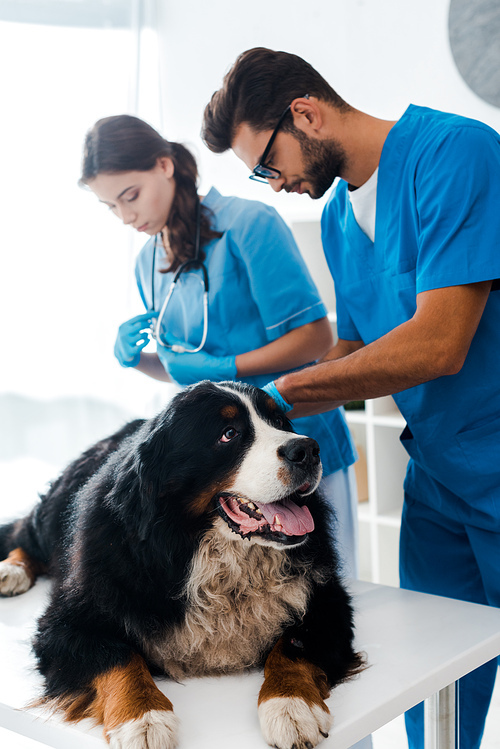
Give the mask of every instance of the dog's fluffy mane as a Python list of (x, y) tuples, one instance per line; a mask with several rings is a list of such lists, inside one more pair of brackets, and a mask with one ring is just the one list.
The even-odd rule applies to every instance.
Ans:
[(263, 664), (264, 655), (286, 627), (305, 614), (311, 589), (311, 578), (320, 581), (321, 570), (312, 570), (307, 562), (292, 564), (287, 556), (278, 550), (257, 545), (235, 543), (221, 532), (222, 521), (218, 518), (214, 528), (207, 532), (193, 558), (185, 589), (188, 606), (183, 624), (170, 629), (158, 644), (148, 649), (148, 655), (155, 662), (160, 662), (165, 671), (175, 678), (180, 679), (187, 675), (195, 676), (233, 672)]

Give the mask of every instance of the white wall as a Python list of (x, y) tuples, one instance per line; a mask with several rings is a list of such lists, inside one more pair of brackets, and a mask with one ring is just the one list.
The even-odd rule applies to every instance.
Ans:
[(247, 169), (232, 154), (216, 155), (209, 153), (198, 137), (204, 108), (211, 95), (220, 85), (223, 75), (241, 51), (254, 46), (265, 46), (298, 54), (310, 62), (350, 104), (373, 115), (393, 120), (401, 115), (409, 103), (420, 104), (477, 118), (500, 130), (500, 110), (482, 101), (463, 82), (454, 63), (448, 40), (448, 22), (449, 0), (286, 0), (253, 0), (248, 4), (234, 0), (159, 0), (163, 87), (165, 136), (194, 145), (202, 173), (202, 191), (214, 183), (222, 193), (261, 199), (274, 204), (288, 220), (319, 217), (322, 201), (313, 201), (303, 196), (275, 196), (268, 187), (249, 182)]
[[(158, 391), (153, 381), (120, 368), (112, 356), (117, 324), (140, 309), (140, 301), (133, 302), (132, 250), (126, 229), (76, 186), (84, 131), (99, 117), (126, 110), (127, 74), (135, 58), (133, 44), (111, 41), (122, 33), (100, 30), (89, 48), (85, 30), (55, 28), (35, 46), (38, 30), (26, 24), (12, 24), (3, 35), (0, 56), (8, 73), (1, 81), (2, 101), (16, 103), (4, 120), (0, 146), (3, 175), (0, 191), (4, 219), (1, 240), (0, 306), (4, 327), (0, 391), (46, 399), (87, 394), (143, 413), (144, 400), (156, 403)], [(201, 191), (214, 184), (224, 193), (261, 199), (276, 205), (291, 225), (307, 218), (312, 233), (324, 200), (314, 201), (299, 195), (275, 195), (269, 187), (249, 181), (247, 169), (233, 154), (212, 155), (201, 142), (199, 132), (204, 107), (239, 52), (259, 44), (296, 53), (312, 63), (353, 106), (388, 119), (398, 118), (410, 102), (457, 112), (483, 120), (500, 130), (500, 110), (480, 100), (461, 79), (453, 61), (447, 34), (449, 0), (253, 0), (247, 4), (235, 0), (147, 0), (148, 9), (157, 3), (161, 41), (161, 118), (156, 100), (145, 102), (142, 90), (140, 114), (170, 137), (193, 145), (202, 171)], [(300, 236), (299, 244), (320, 253), (317, 234), (311, 239)], [(320, 268), (320, 289), (329, 302), (328, 274)], [(142, 72), (150, 84), (155, 77), (151, 59)], [(145, 51), (154, 58), (154, 41), (144, 33)], [(0, 423), (7, 413), (0, 400)]]

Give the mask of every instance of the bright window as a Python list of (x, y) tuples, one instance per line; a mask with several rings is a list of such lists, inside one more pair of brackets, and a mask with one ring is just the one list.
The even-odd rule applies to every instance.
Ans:
[[(90, 192), (78, 187), (83, 140), (87, 129), (102, 116), (127, 112), (148, 118), (140, 102), (148, 98), (159, 109), (158, 77), (140, 71), (137, 60), (155, 51), (154, 32), (137, 32), (149, 0), (2, 0), (0, 7), (0, 88), (2, 116), (0, 147), (0, 200), (2, 220), (0, 228), (0, 317), (2, 321), (0, 381), (0, 479), (9, 514), (18, 494), (32, 504), (41, 477), (48, 478), (90, 443), (122, 425), (127, 418), (157, 410), (172, 392), (136, 372), (122, 369), (113, 356), (117, 325), (143, 309), (132, 272), (137, 246), (132, 235)], [(149, 89), (137, 87), (146, 76)], [(161, 123), (149, 118), (152, 125), (161, 128)], [(138, 37), (144, 52), (139, 55)]]

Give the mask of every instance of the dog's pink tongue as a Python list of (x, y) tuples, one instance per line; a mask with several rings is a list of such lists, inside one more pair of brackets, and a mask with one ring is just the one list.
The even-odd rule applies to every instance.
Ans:
[(288, 498), (279, 503), (259, 504), (259, 508), (273, 530), (278, 530), (277, 525), (282, 525), (281, 532), (291, 536), (301, 536), (314, 531), (314, 522), (310, 512), (306, 506), (300, 507)]

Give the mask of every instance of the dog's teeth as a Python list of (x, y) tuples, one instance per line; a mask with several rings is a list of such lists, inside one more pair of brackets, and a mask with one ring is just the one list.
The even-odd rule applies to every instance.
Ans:
[(256, 509), (256, 513), (260, 515), (262, 515), (262, 511), (260, 509)]
[(252, 502), (247, 502), (247, 504), (250, 509), (255, 510), (256, 508), (255, 504)]
[(273, 523), (274, 526), (279, 528), (283, 527), (281, 522), (280, 519), (279, 515), (275, 515)]

